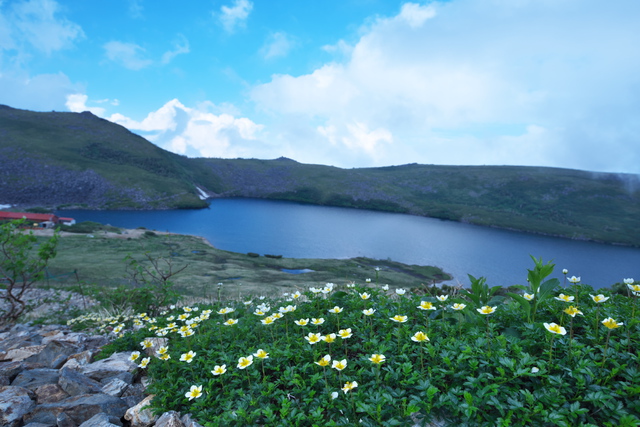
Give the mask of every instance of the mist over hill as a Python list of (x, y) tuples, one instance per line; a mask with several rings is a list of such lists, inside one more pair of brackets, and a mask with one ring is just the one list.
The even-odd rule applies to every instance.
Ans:
[(13, 204), (17, 209), (38, 206), (55, 208), (78, 207), (93, 209), (153, 209), (204, 208), (208, 203), (200, 197), (252, 197), (404, 213), (571, 238), (640, 246), (640, 180), (637, 175), (600, 173), (556, 168), (504, 166), (447, 166), (414, 164), (373, 168), (343, 169), (329, 166), (304, 164), (285, 158), (270, 160), (244, 159), (189, 158), (166, 151), (121, 126), (95, 116), (91, 113), (35, 112), (0, 106), (0, 204)]

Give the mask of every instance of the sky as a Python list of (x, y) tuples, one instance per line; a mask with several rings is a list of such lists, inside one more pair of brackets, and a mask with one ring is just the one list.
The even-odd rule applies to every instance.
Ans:
[(0, 0), (0, 104), (37, 111), (88, 111), (123, 126), (167, 150), (192, 157), (252, 158), (271, 159), (283, 156), (302, 162), (350, 168), (410, 164), (551, 166), (602, 172), (640, 174), (640, 0), (461, 0), (414, 2), (390, 0), (133, 0)]

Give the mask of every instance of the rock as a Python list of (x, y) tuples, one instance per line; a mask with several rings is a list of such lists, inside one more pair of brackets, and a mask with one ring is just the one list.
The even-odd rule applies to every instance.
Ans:
[(77, 427), (77, 425), (71, 417), (64, 412), (62, 412), (57, 415), (56, 419), (56, 423), (57, 427)]
[(80, 367), (80, 372), (93, 379), (99, 381), (105, 378), (116, 375), (122, 372), (133, 372), (137, 367), (137, 365), (129, 360), (130, 353), (126, 352), (115, 353), (108, 358)]
[(152, 425), (159, 418), (155, 415), (154, 415), (149, 405), (153, 399), (153, 395), (150, 395), (139, 403), (133, 407), (129, 408), (126, 412), (124, 418), (131, 423), (131, 427), (146, 427)]
[(58, 402), (69, 397), (69, 394), (62, 389), (58, 384), (45, 384), (35, 389), (36, 399), (37, 404), (49, 403), (53, 403)]
[(185, 414), (181, 419), (182, 422), (185, 427), (204, 427), (198, 423), (192, 418), (191, 414)]
[(0, 425), (7, 426), (19, 425), (24, 415), (29, 413), (35, 406), (35, 403), (32, 398), (32, 393), (26, 388), (14, 386), (5, 386), (0, 388)]
[(18, 386), (27, 388), (34, 390), (41, 385), (58, 383), (59, 373), (57, 369), (33, 369), (31, 370), (24, 370), (19, 374), (16, 377), (12, 382), (11, 386)]
[(101, 392), (112, 396), (121, 397), (126, 390), (129, 386), (129, 384), (122, 380), (118, 378), (114, 378), (114, 379), (102, 387)]
[(122, 427), (122, 422), (117, 418), (113, 416), (110, 416), (104, 413), (98, 413), (88, 420), (82, 423), (79, 427)]
[(94, 351), (92, 350), (85, 350), (85, 351), (78, 353), (70, 355), (67, 361), (67, 363), (71, 362), (72, 360), (76, 361), (79, 365), (85, 365), (89, 364), (93, 361)]
[(79, 347), (63, 341), (50, 341), (44, 348), (44, 349), (37, 354), (30, 357), (25, 361), (29, 362), (42, 363), (46, 366), (55, 369), (59, 369), (67, 360), (69, 356), (78, 352)]
[(123, 381), (128, 384), (132, 384), (134, 378), (132, 373), (128, 372), (121, 372), (116, 375), (104, 378), (101, 381), (102, 384), (107, 384), (113, 380), (115, 379), (119, 379)]
[(166, 412), (159, 417), (155, 424), (156, 427), (185, 427), (180, 418), (179, 414), (174, 411)]
[(8, 363), (0, 363), (0, 375), (7, 377), (9, 381), (13, 381), (17, 376), (17, 375), (26, 370), (44, 368), (43, 364), (38, 364), (23, 362), (10, 362)]
[(24, 425), (23, 427), (56, 427), (56, 425), (54, 424), (44, 423), (32, 422), (34, 423), (29, 423)]
[(76, 371), (66, 368), (62, 368), (60, 371), (60, 375), (58, 383), (62, 389), (70, 395), (73, 396), (84, 394), (99, 393), (101, 392), (102, 385), (98, 382)]
[(63, 412), (67, 414), (76, 424), (80, 424), (97, 414), (103, 412), (109, 416), (122, 417), (128, 409), (126, 405), (121, 399), (101, 393), (99, 394), (83, 395), (70, 397), (60, 402), (40, 405), (36, 406), (33, 411), (23, 417), (25, 422), (55, 423), (59, 414)]
[(22, 361), (32, 357), (39, 354), (46, 347), (43, 345), (33, 345), (10, 350), (6, 352), (3, 360), (18, 361)]
[[(0, 341), (0, 350), (7, 351), (24, 347), (37, 345), (41, 345), (42, 336), (36, 332), (28, 332), (24, 331), (20, 328), (13, 327), (9, 333), (9, 337), (5, 338)], [(13, 332), (16, 328), (19, 331)]]

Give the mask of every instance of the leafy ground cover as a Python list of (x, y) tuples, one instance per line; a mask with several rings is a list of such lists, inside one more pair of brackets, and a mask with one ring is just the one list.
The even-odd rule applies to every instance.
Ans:
[(632, 279), (624, 279), (624, 291), (599, 294), (576, 278), (546, 280), (555, 266), (533, 258), (535, 265), (528, 273), (529, 285), (507, 296), (498, 295), (498, 287), (489, 287), (483, 278), (472, 278), (471, 289), (445, 294), (414, 293), (390, 288), (376, 279), (377, 270), (370, 271), (372, 279), (343, 285), (328, 284), (298, 292), (224, 300), (210, 305), (171, 306), (157, 318), (143, 313), (134, 316), (107, 318), (86, 315), (69, 322), (77, 327), (98, 325), (119, 337), (103, 352), (131, 351), (131, 357), (152, 380), (153, 405), (160, 411), (172, 409), (191, 413), (206, 426), (282, 425), (287, 426), (415, 425), (437, 419), (468, 426), (637, 426), (640, 421), (640, 388), (638, 300), (640, 285)]

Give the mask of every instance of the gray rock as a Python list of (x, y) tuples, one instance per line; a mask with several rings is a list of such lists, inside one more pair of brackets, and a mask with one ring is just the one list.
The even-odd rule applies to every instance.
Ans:
[(66, 413), (76, 424), (80, 424), (97, 414), (102, 412), (110, 416), (114, 416), (120, 418), (126, 413), (127, 406), (121, 399), (101, 393), (99, 394), (83, 395), (70, 397), (60, 402), (40, 405), (36, 406), (33, 411), (23, 417), (25, 422), (57, 423), (57, 416), (62, 412)]
[(29, 423), (24, 425), (23, 427), (56, 427), (56, 425), (54, 424), (43, 423), (33, 422), (34, 423)]
[(44, 348), (44, 349), (37, 354), (26, 359), (27, 362), (43, 363), (47, 367), (59, 370), (69, 357), (79, 351), (79, 347), (64, 341), (50, 341)]
[(204, 427), (198, 423), (193, 419), (191, 414), (185, 414), (181, 419), (182, 422), (185, 427)]
[(98, 413), (88, 420), (82, 423), (79, 427), (122, 427), (122, 423), (119, 418), (113, 417), (115, 416), (110, 416), (104, 413)]
[(11, 385), (23, 387), (33, 390), (42, 385), (47, 384), (54, 384), (58, 382), (59, 376), (58, 370), (54, 369), (33, 369), (31, 370), (25, 370), (16, 376)]
[(5, 386), (0, 388), (0, 425), (5, 426), (10, 426), (19, 424), (23, 416), (31, 411), (35, 407), (35, 403), (32, 398), (32, 394), (28, 389), (21, 387)]
[(113, 380), (115, 379), (119, 379), (123, 381), (128, 384), (132, 384), (134, 379), (133, 373), (129, 372), (121, 372), (116, 375), (104, 378), (99, 381), (103, 384), (107, 384)]
[(57, 415), (56, 419), (56, 423), (57, 427), (77, 427), (77, 425), (71, 417), (64, 412), (62, 412)]
[(105, 378), (117, 375), (122, 372), (133, 372), (137, 367), (137, 365), (129, 360), (130, 353), (126, 352), (115, 353), (108, 358), (80, 367), (80, 372), (93, 379), (99, 381)]
[(4, 376), (8, 378), (10, 382), (14, 380), (22, 371), (32, 369), (36, 369), (45, 368), (45, 366), (41, 364), (37, 364), (24, 362), (10, 362), (8, 363), (0, 363), (0, 375)]
[(34, 331), (29, 333), (25, 332), (22, 336), (19, 332), (14, 333), (12, 332), (10, 337), (3, 339), (0, 343), (0, 351), (7, 351), (23, 347), (38, 345), (40, 345), (42, 341), (42, 336)]
[(129, 421), (132, 427), (146, 427), (151, 425), (155, 423), (159, 416), (154, 415), (149, 405), (151, 402), (154, 396), (152, 395), (146, 398), (133, 407), (129, 408), (124, 416), (125, 420)]
[(108, 394), (112, 396), (121, 397), (130, 385), (118, 378), (115, 378), (111, 381), (105, 385), (101, 388), (102, 393)]
[(72, 396), (95, 393), (100, 393), (102, 386), (100, 383), (76, 371), (66, 368), (62, 368), (60, 371), (60, 375), (58, 383), (63, 390)]
[(70, 395), (62, 389), (58, 384), (45, 384), (35, 389), (36, 399), (37, 404), (49, 403), (53, 403), (58, 402), (67, 398)]
[(155, 427), (185, 427), (180, 418), (179, 414), (174, 411), (168, 411), (161, 415), (155, 423)]

